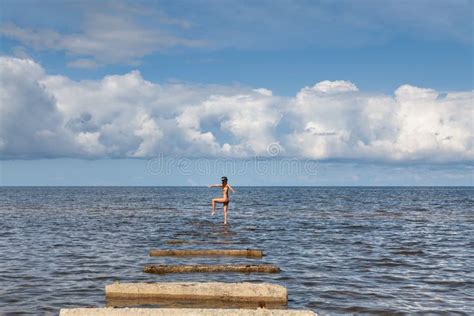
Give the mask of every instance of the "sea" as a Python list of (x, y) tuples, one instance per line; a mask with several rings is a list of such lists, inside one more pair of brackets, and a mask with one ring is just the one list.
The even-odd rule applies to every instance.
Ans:
[[(57, 315), (62, 308), (123, 305), (105, 300), (104, 286), (116, 282), (161, 282), (182, 281), (269, 282), (286, 286), (289, 294), (288, 306), (282, 308), (312, 310), (320, 315), (371, 314), (431, 314), (474, 315), (474, 187), (236, 187), (229, 208), (229, 225), (223, 225), (222, 208), (211, 217), (210, 200), (222, 193), (219, 189), (203, 187), (0, 187), (0, 315)], [(154, 275), (142, 272), (145, 264), (199, 264), (270, 263), (280, 267), (281, 272), (274, 274), (200, 273)], [(203, 249), (253, 248), (262, 249), (266, 255), (261, 259), (216, 257), (204, 258), (148, 257), (150, 249)], [(148, 302), (146, 306), (165, 306)], [(182, 243), (169, 244), (170, 240)], [(140, 306), (140, 302), (129, 303)]]

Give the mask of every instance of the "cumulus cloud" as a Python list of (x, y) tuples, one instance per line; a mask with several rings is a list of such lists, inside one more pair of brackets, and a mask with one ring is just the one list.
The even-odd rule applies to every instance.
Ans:
[(314, 86), (302, 89), (290, 103), (288, 114), (291, 118), (293, 132), (285, 136), (286, 144), (301, 156), (322, 159), (328, 158), (351, 159), (365, 159), (391, 161), (462, 161), (474, 159), (473, 144), (473, 119), (472, 104), (473, 92), (451, 92), (444, 96), (431, 89), (424, 89), (404, 84), (396, 90), (394, 96), (360, 93), (352, 83), (334, 82), (322, 82)]
[(64, 76), (50, 76), (34, 60), (9, 57), (0, 57), (1, 84), (0, 89), (0, 154), (3, 159), (50, 157), (79, 157), (83, 158), (126, 157), (149, 158), (161, 154), (185, 157), (237, 157), (268, 156), (268, 147), (278, 144), (280, 156), (314, 159), (343, 159), (357, 161), (407, 162), (411, 161), (434, 162), (465, 162), (474, 160), (473, 133), (472, 91), (439, 93), (435, 90), (403, 85), (390, 95), (359, 91), (355, 84), (347, 81), (324, 81), (302, 89), (293, 97), (278, 96), (268, 89), (237, 86), (201, 85), (182, 83), (158, 84), (145, 80), (137, 70), (121, 75), (110, 75), (98, 80), (76, 81)]
[(22, 158), (29, 158), (33, 155), (46, 156), (58, 156), (74, 153), (75, 148), (71, 144), (62, 127), (62, 113), (57, 109), (55, 97), (47, 91), (40, 81), (45, 75), (43, 69), (32, 60), (0, 57), (0, 151), (3, 157)]
[(339, 80), (331, 81), (326, 80), (316, 84), (312, 87), (306, 87), (299, 93), (302, 94), (306, 92), (309, 93), (313, 92), (318, 93), (336, 94), (338, 93), (345, 92), (358, 91), (358, 89), (353, 83), (346, 81)]

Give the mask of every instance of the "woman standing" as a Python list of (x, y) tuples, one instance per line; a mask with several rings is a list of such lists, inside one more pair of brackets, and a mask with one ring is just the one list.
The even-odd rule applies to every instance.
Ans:
[(224, 225), (227, 225), (227, 218), (228, 206), (230, 201), (229, 196), (229, 188), (233, 193), (237, 192), (228, 184), (228, 179), (224, 175), (221, 179), (222, 184), (209, 185), (208, 188), (215, 187), (221, 187), (222, 189), (222, 194), (223, 194), (222, 198), (213, 198), (212, 201), (212, 206), (211, 215), (215, 215), (215, 207), (216, 203), (221, 203), (223, 204), (224, 214)]

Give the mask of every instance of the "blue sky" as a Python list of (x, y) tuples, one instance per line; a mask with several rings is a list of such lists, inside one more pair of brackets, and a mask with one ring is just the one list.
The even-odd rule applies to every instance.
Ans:
[[(473, 185), (473, 51), (472, 1), (385, 1), (2, 1), (0, 13), (2, 103), (0, 125), (1, 185), (204, 185), (225, 172), (242, 185), (458, 185)], [(269, 164), (282, 159), (317, 162), (319, 172), (309, 175), (297, 169), (287, 173), (260, 174), (252, 167), (239, 174), (230, 170), (209, 170), (209, 174), (200, 174), (194, 162), (186, 174), (176, 167), (166, 174), (152, 174), (146, 169), (150, 161), (161, 155), (173, 159), (205, 159), (211, 165), (220, 159), (232, 159), (236, 167), (256, 157), (271, 158)]]

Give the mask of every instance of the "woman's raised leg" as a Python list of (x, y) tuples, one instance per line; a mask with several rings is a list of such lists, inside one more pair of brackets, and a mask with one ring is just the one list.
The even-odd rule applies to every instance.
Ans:
[(224, 203), (225, 201), (225, 199), (223, 198), (213, 198), (212, 201), (212, 206), (211, 215), (214, 215), (215, 213), (215, 204), (218, 203)]

